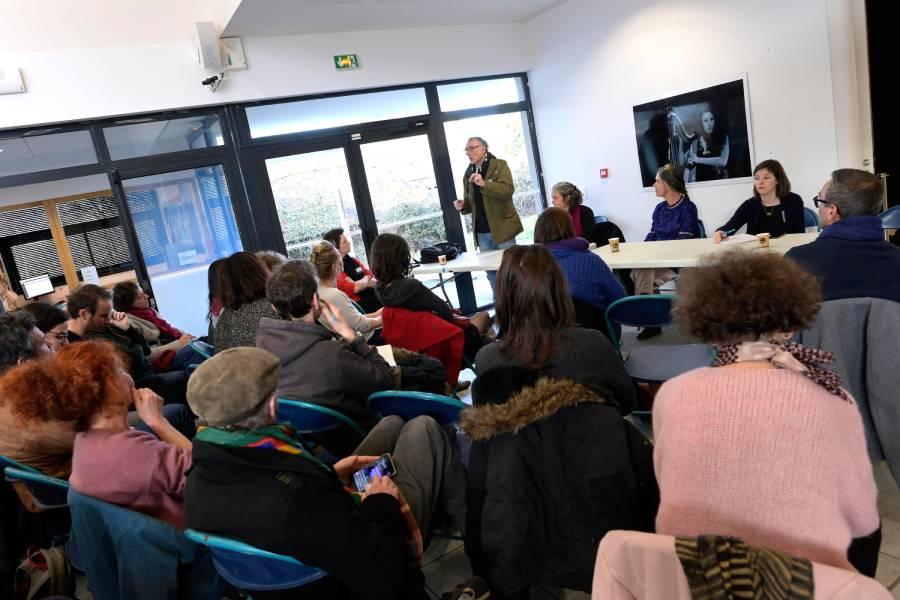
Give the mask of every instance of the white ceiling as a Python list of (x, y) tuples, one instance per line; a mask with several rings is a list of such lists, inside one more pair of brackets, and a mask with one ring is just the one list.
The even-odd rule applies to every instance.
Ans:
[(405, 28), (449, 26), (475, 24), (523, 22), (560, 3), (565, 0), (242, 0), (222, 32), (222, 36), (263, 36), (360, 31)]

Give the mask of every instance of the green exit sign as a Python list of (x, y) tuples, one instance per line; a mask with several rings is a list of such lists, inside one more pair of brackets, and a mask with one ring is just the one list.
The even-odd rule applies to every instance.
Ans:
[(347, 55), (336, 55), (333, 57), (336, 70), (343, 70), (359, 68), (358, 58), (356, 54), (349, 54)]

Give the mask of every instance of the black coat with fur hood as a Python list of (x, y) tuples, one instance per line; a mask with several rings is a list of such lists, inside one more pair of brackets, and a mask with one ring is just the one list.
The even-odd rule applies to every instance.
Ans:
[[(642, 509), (641, 473), (653, 480), (652, 447), (631, 424), (625, 422), (614, 404), (608, 403), (593, 390), (570, 380), (536, 379), (539, 374), (520, 368), (503, 368), (480, 375), (473, 390), (476, 407), (464, 411), (459, 424), (473, 441), (468, 471), (467, 494), (468, 503), (466, 549), (476, 574), (486, 579), (497, 597), (506, 597), (533, 583), (590, 592), (597, 545), (608, 530), (619, 529), (647, 530), (656, 514)], [(628, 447), (637, 443), (637, 451)]]

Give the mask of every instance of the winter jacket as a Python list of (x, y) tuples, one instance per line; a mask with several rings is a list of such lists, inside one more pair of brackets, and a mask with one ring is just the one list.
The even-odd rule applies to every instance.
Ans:
[[(502, 404), (482, 405), (463, 411), (459, 424), (473, 442), (468, 469), (466, 551), (472, 561), (474, 573), (487, 579), (498, 598), (508, 596), (533, 583), (589, 591), (598, 544), (608, 530), (620, 529), (648, 530), (656, 511), (642, 502), (641, 473), (652, 481), (652, 451), (647, 441), (623, 419), (616, 407), (588, 388), (568, 380), (540, 379), (534, 387), (527, 387)], [(635, 435), (641, 439), (634, 458), (630, 446)]]
[(393, 372), (374, 347), (369, 346), (361, 335), (351, 343), (336, 340), (331, 332), (320, 325), (297, 321), (262, 318), (255, 345), (278, 356), (281, 363), (277, 392), (279, 397), (308, 401), (335, 409), (365, 426), (372, 424), (373, 416), (367, 407), (367, 398), (372, 393), (393, 388)]
[(265, 297), (252, 302), (243, 304), (237, 310), (223, 309), (214, 329), (213, 342), (216, 351), (220, 352), (233, 347), (252, 346), (254, 345), (261, 318), (277, 318), (277, 313)]
[[(487, 169), (483, 176), (485, 184), (481, 189), (482, 201), (492, 237), (496, 244), (501, 244), (512, 239), (524, 230), (513, 201), (514, 184), (511, 172), (507, 162), (490, 155)], [(464, 204), (461, 213), (474, 215), (472, 229), (476, 247), (478, 247), (476, 214), (474, 199), (474, 190), (475, 184), (470, 182), (469, 178), (474, 171), (471, 165), (466, 170), (463, 176)]]
[(302, 588), (291, 598), (354, 598), (375, 600), (385, 598), (425, 598), (424, 591), (417, 581), (420, 571), (410, 566), (414, 559), (406, 539), (407, 531), (397, 500), (386, 494), (377, 494), (367, 498), (358, 506), (332, 471), (296, 455), (264, 448), (230, 448), (195, 440), (193, 446), (193, 466), (188, 475), (185, 499), (188, 527), (239, 540), (269, 551), (292, 556), (303, 563), (326, 571), (331, 576)]

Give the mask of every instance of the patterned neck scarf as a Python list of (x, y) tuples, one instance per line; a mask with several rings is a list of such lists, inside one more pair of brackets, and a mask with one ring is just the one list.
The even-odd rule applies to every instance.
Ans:
[(778, 368), (785, 368), (802, 374), (831, 393), (849, 402), (853, 402), (843, 388), (840, 376), (834, 371), (818, 366), (819, 363), (830, 363), (835, 361), (832, 353), (818, 349), (808, 348), (796, 343), (758, 340), (738, 344), (716, 345), (717, 352), (715, 366), (721, 366), (743, 362), (764, 360), (769, 362)]

